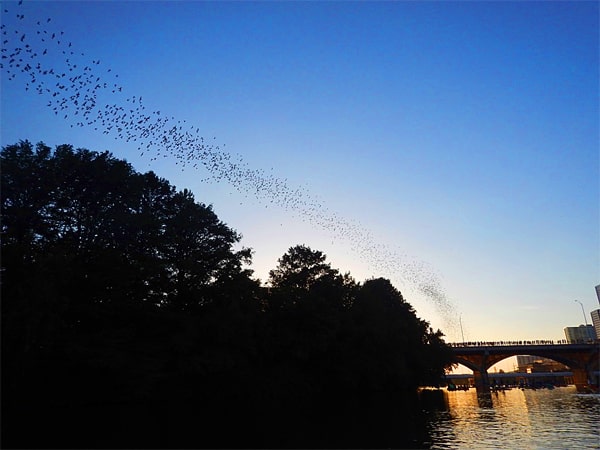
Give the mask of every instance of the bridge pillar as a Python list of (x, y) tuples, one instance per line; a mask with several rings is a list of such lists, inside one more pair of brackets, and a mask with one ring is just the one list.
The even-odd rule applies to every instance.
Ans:
[(490, 384), (488, 375), (487, 370), (483, 369), (484, 370), (473, 370), (474, 381), (477, 393), (485, 393), (490, 392)]
[(578, 392), (585, 392), (586, 388), (588, 385), (588, 371), (584, 368), (572, 368), (573, 378), (574, 383)]

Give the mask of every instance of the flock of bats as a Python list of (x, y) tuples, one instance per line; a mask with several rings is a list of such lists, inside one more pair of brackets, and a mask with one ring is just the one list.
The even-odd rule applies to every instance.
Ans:
[(84, 128), (92, 132), (113, 136), (116, 141), (135, 144), (140, 155), (154, 161), (160, 158), (172, 158), (182, 169), (205, 170), (212, 181), (229, 184), (242, 195), (252, 196), (265, 206), (279, 207), (328, 232), (336, 239), (346, 239), (359, 257), (381, 276), (400, 279), (433, 303), (448, 327), (456, 329), (454, 307), (445, 294), (438, 275), (428, 264), (406, 255), (402, 255), (389, 246), (377, 244), (370, 233), (359, 224), (345, 219), (332, 212), (306, 189), (289, 187), (288, 182), (262, 170), (251, 169), (241, 156), (233, 156), (215, 143), (215, 138), (207, 139), (201, 136), (199, 127), (158, 110), (148, 111), (139, 95), (127, 96), (127, 89), (119, 83), (119, 77), (104, 61), (88, 57), (85, 52), (76, 50), (77, 45), (69, 40), (65, 31), (53, 29), (52, 18), (40, 19), (26, 17), (22, 0), (9, 6), (2, 6), (2, 13), (7, 20), (2, 21), (2, 58), (0, 67), (4, 79), (14, 82), (15, 87), (23, 87), (28, 95), (39, 95), (45, 100), (50, 111), (74, 127)]

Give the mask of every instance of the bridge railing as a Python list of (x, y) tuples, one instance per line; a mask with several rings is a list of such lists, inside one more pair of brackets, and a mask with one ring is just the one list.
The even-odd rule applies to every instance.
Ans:
[(581, 342), (570, 342), (565, 339), (560, 340), (527, 340), (505, 341), (477, 341), (455, 342), (447, 343), (452, 347), (473, 347), (496, 346), (511, 346), (534, 345), (564, 345), (578, 343), (593, 343), (593, 341), (587, 341), (581, 340)]

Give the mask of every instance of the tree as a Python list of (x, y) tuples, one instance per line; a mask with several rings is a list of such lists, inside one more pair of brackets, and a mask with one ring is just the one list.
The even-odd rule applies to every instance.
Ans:
[(24, 251), (25, 247), (30, 250), (48, 233), (47, 226), (43, 220), (45, 209), (49, 201), (51, 180), (41, 175), (48, 172), (50, 148), (38, 143), (34, 151), (32, 144), (27, 141), (21, 141), (18, 145), (8, 146), (2, 150), (2, 175), (0, 179), (2, 194), (1, 204), (3, 213), (2, 228), (3, 244), (7, 250), (13, 251), (26, 259), (30, 260), (33, 255)]
[(349, 276), (342, 277), (338, 270), (332, 268), (326, 261), (326, 257), (321, 251), (313, 250), (309, 247), (304, 245), (297, 245), (291, 248), (279, 259), (277, 268), (269, 271), (269, 282), (273, 289), (274, 294), (271, 299), (272, 305), (278, 304), (279, 307), (289, 307), (297, 303), (300, 298), (306, 297), (308, 293), (319, 285), (323, 288), (327, 286), (341, 285), (353, 282)]
[(172, 288), (168, 295), (168, 303), (175, 307), (185, 309), (201, 305), (210, 301), (211, 286), (218, 282), (222, 288), (226, 280), (230, 281), (239, 275), (248, 276), (252, 273), (242, 269), (243, 264), (251, 262), (251, 250), (245, 249), (235, 252), (231, 247), (240, 240), (241, 236), (218, 219), (211, 206), (196, 203), (192, 193), (187, 189), (172, 196), (169, 205), (172, 212), (165, 222), (164, 241), (162, 257), (168, 262), (167, 269)]
[(443, 342), (441, 331), (433, 332), (427, 322), (417, 317), (414, 308), (404, 300), (401, 293), (387, 279), (379, 278), (366, 281), (359, 290), (353, 310), (354, 319), (353, 323), (359, 337), (355, 347), (360, 354), (360, 360), (370, 361), (362, 366), (367, 384), (378, 389), (399, 389), (405, 391), (415, 391), (418, 386), (437, 381), (444, 374), (444, 368), (449, 366), (452, 356)]
[[(56, 405), (132, 401), (150, 397), (153, 391), (183, 367), (187, 371), (210, 344), (210, 337), (200, 346), (194, 327), (200, 328), (221, 313), (206, 314), (206, 305), (224, 302), (223, 311), (241, 311), (232, 317), (224, 352), (229, 351), (254, 332), (248, 329), (237, 338), (235, 323), (252, 324), (253, 304), (243, 299), (255, 295), (251, 271), (242, 266), (251, 262), (251, 249), (233, 250), (241, 236), (218, 219), (211, 207), (197, 202), (189, 190), (178, 191), (165, 180), (152, 173), (140, 174), (129, 164), (110, 155), (61, 144), (53, 151), (41, 142), (34, 146), (26, 140), (3, 148), (0, 153), (2, 172), (2, 355), (4, 404), (13, 413), (24, 405), (52, 408)], [(215, 360), (224, 356), (210, 351)], [(217, 367), (212, 360), (205, 367)]]
[[(220, 221), (210, 206), (195, 202), (193, 195), (188, 189), (178, 192), (166, 180), (157, 178), (153, 173), (139, 174), (126, 162), (115, 158), (108, 152), (97, 153), (63, 144), (52, 153), (43, 143), (37, 144), (35, 153), (30, 142), (23, 142), (2, 149), (2, 184), (3, 242), (5, 281), (8, 289), (18, 285), (25, 275), (18, 265), (27, 262), (50, 272), (60, 267), (63, 273), (69, 268), (69, 282), (56, 286), (64, 295), (92, 302), (144, 302), (186, 309), (210, 300), (203, 292), (216, 283), (239, 276), (249, 278), (251, 272), (241, 267), (251, 261), (251, 250), (245, 249), (234, 251), (232, 247), (240, 241), (240, 235)], [(31, 274), (32, 266), (26, 270)]]
[[(53, 149), (23, 141), (1, 149), (2, 277), (2, 363), (3, 417), (17, 418), (2, 427), (3, 443), (34, 447), (103, 447), (121, 445), (125, 436), (132, 447), (146, 446), (145, 433), (150, 428), (163, 436), (163, 447), (195, 447), (200, 441), (208, 447), (372, 446), (374, 436), (384, 436), (390, 429), (399, 432), (397, 410), (420, 383), (437, 381), (451, 355), (439, 331), (433, 332), (387, 279), (374, 279), (358, 285), (348, 273), (343, 275), (326, 261), (326, 255), (302, 244), (289, 248), (269, 275), (270, 293), (251, 277), (251, 248), (234, 249), (242, 236), (219, 220), (212, 206), (197, 202), (190, 190), (179, 190), (152, 172), (140, 173), (108, 152), (95, 152), (63, 144)], [(119, 405), (136, 410), (127, 417), (145, 431), (138, 435), (118, 425)], [(241, 432), (227, 441), (219, 431), (225, 420)], [(394, 440), (386, 436), (377, 442), (389, 447)], [(90, 436), (108, 436), (105, 441), (90, 441)]]
[(344, 313), (351, 301), (352, 292), (355, 287), (355, 281), (347, 274), (342, 276), (337, 269), (333, 269), (326, 261), (326, 256), (321, 252), (304, 245), (299, 245), (290, 248), (278, 261), (278, 267), (270, 272), (271, 294), (267, 297), (270, 310), (274, 315), (270, 322), (273, 329), (274, 336), (270, 339), (278, 353), (294, 355), (305, 363), (309, 360), (322, 357), (327, 348), (335, 341)]
[(269, 280), (271, 285), (275, 288), (294, 289), (307, 290), (318, 280), (327, 276), (337, 276), (338, 272), (325, 262), (326, 258), (322, 252), (314, 250), (304, 245), (297, 245), (288, 249), (288, 252), (278, 259), (278, 267), (269, 272)]

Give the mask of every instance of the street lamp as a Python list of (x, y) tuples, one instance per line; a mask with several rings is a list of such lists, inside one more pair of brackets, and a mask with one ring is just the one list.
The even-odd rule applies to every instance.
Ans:
[(587, 326), (588, 325), (583, 304), (578, 300), (575, 300), (575, 302), (579, 303), (581, 307), (584, 318), (585, 325)]

